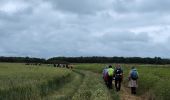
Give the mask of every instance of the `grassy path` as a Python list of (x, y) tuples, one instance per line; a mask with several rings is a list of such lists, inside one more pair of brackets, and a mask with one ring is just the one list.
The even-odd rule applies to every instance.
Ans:
[(120, 94), (120, 100), (145, 100), (139, 96), (135, 95), (132, 95), (130, 89), (131, 88), (128, 88), (123, 85), (122, 86), (119, 96)]
[[(145, 99), (139, 96), (133, 95), (132, 95), (129, 88), (123, 84), (120, 92), (115, 92), (115, 90), (114, 89), (110, 90), (108, 90), (103, 81), (100, 74), (99, 73), (95, 73), (90, 71), (80, 70), (73, 70), (71, 78), (71, 81), (64, 83), (62, 87), (56, 91), (44, 98), (42, 99), (45, 100), (120, 100), (143, 100)], [(114, 85), (114, 82), (113, 83)]]
[[(123, 100), (146, 100), (145, 98), (140, 96), (134, 95), (131, 94), (130, 88), (129, 88), (123, 84), (122, 85), (121, 91), (119, 92), (115, 92), (115, 90), (114, 89), (110, 90), (108, 90), (104, 84), (103, 80), (99, 80), (101, 79), (101, 75), (98, 73), (87, 71), (83, 71), (86, 75), (84, 76), (86, 76), (84, 80), (84, 83), (81, 85), (79, 90), (77, 94), (79, 95), (84, 94), (82, 95), (87, 97), (83, 97), (82, 100), (88, 100), (86, 99), (90, 100), (88, 99), (95, 100), (120, 100), (118, 99)], [(86, 92), (86, 89), (89, 89), (91, 87), (93, 87), (93, 89), (95, 89), (94, 85), (93, 83), (89, 83), (91, 82), (89, 81), (88, 80), (91, 79), (91, 78), (88, 77), (90, 76), (92, 75), (97, 79), (93, 79), (92, 79), (93, 81), (91, 81), (92, 82), (95, 81), (93, 82), (95, 83), (96, 80), (99, 82), (103, 83), (102, 84), (101, 86), (95, 86), (99, 88), (96, 88), (96, 89), (103, 88), (105, 88), (103, 92), (106, 92), (102, 94), (98, 94), (97, 96), (94, 93), (95, 97), (96, 98), (88, 97), (90, 94), (88, 96), (88, 90)], [(86, 87), (88, 86), (85, 86), (85, 89), (84, 89), (84, 85), (88, 85), (90, 86)], [(98, 95), (102, 96), (98, 98)], [(113, 82), (113, 87), (114, 85), (114, 80)], [(94, 90), (94, 91), (98, 91), (96, 90)], [(84, 91), (82, 92), (83, 89)], [(85, 82), (87, 81), (89, 82)], [(75, 100), (77, 100), (76, 98)]]
[(72, 99), (72, 97), (79, 88), (79, 87), (82, 83), (84, 79), (84, 75), (76, 71), (73, 71), (71, 78), (70, 76), (71, 80), (72, 81), (63, 84), (63, 86), (58, 90), (44, 98), (43, 100), (68, 100)]
[(72, 80), (70, 82), (63, 84), (63, 86), (58, 90), (57, 90), (51, 94), (44, 98), (42, 99), (45, 100), (117, 100), (119, 99), (117, 94), (112, 90), (109, 91), (105, 85), (100, 75), (89, 71), (79, 70), (73, 70), (72, 77), (71, 75)]
[[(83, 82), (77, 92), (73, 97), (72, 99), (75, 100), (81, 100), (79, 99), (84, 100), (113, 100), (113, 96), (112, 95), (109, 91), (105, 86), (101, 78), (101, 76), (98, 76), (100, 75), (89, 71), (79, 71), (85, 74), (85, 78)], [(115, 98), (117, 97), (116, 95)]]

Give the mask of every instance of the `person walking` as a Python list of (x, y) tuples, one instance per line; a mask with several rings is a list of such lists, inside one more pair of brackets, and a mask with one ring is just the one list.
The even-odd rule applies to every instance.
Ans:
[(113, 78), (114, 70), (111, 65), (109, 65), (108, 72), (108, 85), (109, 89), (110, 89), (114, 88), (112, 86), (112, 82)]
[(131, 89), (131, 94), (136, 94), (136, 89), (138, 86), (137, 82), (139, 75), (137, 69), (134, 67), (132, 67), (130, 72), (129, 75), (129, 86)]
[(116, 91), (120, 91), (121, 87), (121, 83), (123, 79), (123, 71), (120, 65), (118, 64), (117, 64), (114, 72), (115, 80), (115, 85)]
[(106, 85), (108, 86), (108, 67), (106, 66), (103, 70), (103, 78)]

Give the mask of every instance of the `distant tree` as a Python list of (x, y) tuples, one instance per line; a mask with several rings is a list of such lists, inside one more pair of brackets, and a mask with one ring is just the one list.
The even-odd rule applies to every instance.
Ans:
[(64, 63), (62, 64), (77, 63), (132, 63), (149, 64), (170, 64), (170, 59), (163, 59), (159, 57), (150, 58), (148, 57), (144, 58), (138, 57), (100, 57), (96, 56), (90, 57), (81, 57), (83, 56), (79, 57), (54, 57), (47, 60), (42, 58), (38, 58), (24, 57), (5, 57), (1, 56), (0, 58), (0, 62), (9, 62), (26, 63), (41, 63), (56, 64), (60, 64)]

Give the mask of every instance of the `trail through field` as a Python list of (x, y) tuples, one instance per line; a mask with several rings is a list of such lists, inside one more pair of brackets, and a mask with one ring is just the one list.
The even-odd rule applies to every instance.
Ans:
[[(120, 92), (114, 92), (115, 90), (114, 89), (110, 90), (110, 94), (117, 93), (118, 93), (119, 97), (120, 95), (120, 100), (145, 100), (145, 99), (141, 97), (136, 95), (132, 95), (131, 92), (130, 88), (129, 88), (123, 84), (122, 83), (122, 87)], [(93, 74), (96, 76), (97, 76), (101, 75), (98, 73)], [(114, 86), (114, 80), (113, 82), (113, 88)], [(112, 100), (116, 100), (114, 99), (112, 98)]]
[(57, 90), (43, 99), (44, 100), (117, 100), (118, 95), (115, 94), (118, 94), (113, 91), (114, 90), (109, 91), (103, 82), (103, 81), (100, 74), (97, 74), (89, 71), (79, 70), (73, 70), (73, 76), (71, 81), (67, 83), (63, 84), (63, 86), (58, 90)]
[(128, 88), (123, 85), (122, 86), (120, 94), (120, 99), (123, 100), (143, 100), (140, 96), (132, 95), (130, 89), (131, 88)]
[(78, 70), (83, 73), (84, 73), (85, 76), (83, 81), (78, 90), (74, 95), (72, 99), (73, 100), (114, 100), (112, 99), (116, 100), (118, 99), (114, 99), (112, 95), (109, 91), (105, 86), (103, 83), (103, 80), (102, 80), (100, 75), (89, 71)]
[[(81, 100), (79, 99), (84, 100), (119, 100), (119, 96), (120, 98), (120, 100), (143, 100), (141, 97), (137, 96), (131, 94), (130, 89), (123, 85), (120, 92), (115, 92), (115, 89), (109, 90), (105, 85), (102, 79), (101, 78), (101, 74), (92, 72), (90, 71), (78, 70), (74, 70), (72, 74), (72, 79), (70, 82), (63, 84), (63, 86), (58, 90), (57, 90), (51, 94), (44, 98), (42, 99), (45, 100)], [(114, 82), (113, 83), (114, 85)]]
[[(122, 83), (121, 91), (119, 92), (114, 92), (115, 90), (114, 89), (110, 90), (110, 94), (116, 93), (114, 94), (118, 93), (119, 97), (120, 95), (120, 100), (145, 100), (145, 99), (141, 97), (136, 95), (132, 95), (131, 92), (130, 88), (129, 88), (123, 84)], [(98, 73), (93, 72), (95, 76), (100, 76), (100, 74)], [(115, 100), (113, 96), (111, 99), (111, 100)], [(113, 88), (114, 86), (114, 80), (113, 82)], [(109, 100), (110, 100), (110, 99), (109, 98)]]
[(70, 100), (74, 94), (79, 88), (79, 87), (82, 83), (84, 79), (84, 75), (78, 72), (74, 71), (73, 70), (72, 76), (73, 76), (71, 81), (67, 83), (62, 84), (64, 85), (64, 86), (50, 95), (43, 99), (46, 100)]

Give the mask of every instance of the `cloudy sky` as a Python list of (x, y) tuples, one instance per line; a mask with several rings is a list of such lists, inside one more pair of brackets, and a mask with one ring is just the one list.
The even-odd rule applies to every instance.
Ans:
[(168, 58), (170, 58), (170, 0), (0, 0), (0, 56), (20, 56), (43, 57), (45, 58), (57, 56), (121, 56), (130, 57), (134, 56), (147, 57), (153, 57), (158, 56)]

